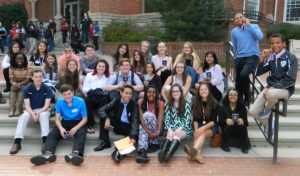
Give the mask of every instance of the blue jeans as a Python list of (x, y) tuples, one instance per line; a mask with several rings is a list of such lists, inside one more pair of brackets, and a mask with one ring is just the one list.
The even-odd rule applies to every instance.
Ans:
[(88, 43), (89, 41), (88, 31), (82, 30), (81, 31), (81, 41), (84, 43)]
[(54, 46), (54, 39), (50, 38), (47, 39), (48, 47), (48, 52), (51, 52), (53, 50)]
[(254, 55), (253, 56), (236, 58), (234, 61), (235, 65), (236, 73), (236, 88), (240, 97), (243, 98), (243, 99), (246, 104), (250, 103), (250, 82), (249, 75), (254, 72), (255, 67), (257, 64), (258, 60), (258, 56)]

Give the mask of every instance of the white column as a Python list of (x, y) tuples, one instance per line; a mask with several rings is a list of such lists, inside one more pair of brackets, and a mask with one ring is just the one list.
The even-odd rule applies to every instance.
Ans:
[(31, 4), (32, 16), (31, 20), (33, 21), (37, 21), (37, 18), (35, 16), (35, 7), (37, 0), (30, 0)]
[(55, 19), (57, 20), (62, 18), (61, 9), (61, 0), (56, 0), (56, 14)]

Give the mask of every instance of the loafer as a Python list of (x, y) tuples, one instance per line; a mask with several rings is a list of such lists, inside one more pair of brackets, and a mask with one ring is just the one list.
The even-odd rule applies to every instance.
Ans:
[(230, 152), (231, 151), (229, 147), (227, 146), (221, 146), (222, 150), (226, 152)]
[(18, 153), (18, 152), (21, 148), (21, 144), (16, 143), (15, 142), (10, 150), (10, 154), (14, 154)]
[(68, 155), (65, 155), (65, 161), (69, 163), (72, 163), (73, 165), (80, 166), (83, 162), (84, 160), (82, 156), (79, 156), (79, 154), (75, 152), (72, 153)]
[(111, 155), (112, 158), (115, 163), (119, 164), (121, 160), (121, 155), (116, 149)]
[(242, 153), (247, 154), (248, 153), (248, 149), (244, 148), (242, 149)]
[(31, 163), (37, 166), (45, 164), (46, 162), (51, 163), (55, 161), (56, 161), (56, 155), (52, 154), (50, 151), (46, 151), (45, 154), (41, 155), (39, 155), (32, 157), (30, 161), (31, 161)]
[(150, 144), (147, 150), (147, 153), (153, 153), (159, 150), (160, 149), (160, 145), (158, 144)]
[(94, 151), (101, 151), (107, 148), (110, 148), (111, 147), (111, 143), (108, 141), (102, 141), (95, 149), (94, 147)]

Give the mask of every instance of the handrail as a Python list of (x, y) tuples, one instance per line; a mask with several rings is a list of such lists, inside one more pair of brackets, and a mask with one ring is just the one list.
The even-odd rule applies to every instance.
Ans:
[[(273, 146), (273, 163), (277, 163), (278, 142), (279, 119), (279, 115), (286, 117), (287, 115), (287, 100), (283, 99), (280, 99), (276, 104), (271, 113), (268, 122), (268, 129), (266, 129), (266, 128), (261, 126), (260, 122), (259, 122), (255, 118), (255, 121), (260, 130), (269, 144)], [(234, 84), (235, 82), (235, 76), (234, 78), (235, 72), (232, 63), (234, 59), (233, 48), (232, 42), (230, 41), (224, 44), (225, 48), (226, 58), (226, 77), (231, 79)], [(250, 100), (252, 104), (256, 98), (259, 94), (264, 88), (264, 84), (260, 81), (258, 77), (252, 74), (252, 81), (250, 78), (251, 92)], [(273, 121), (273, 112), (275, 114), (275, 118)], [(273, 134), (274, 136), (274, 141), (272, 138)], [(268, 133), (266, 135), (266, 130), (267, 130)], [(282, 103), (282, 106), (279, 105)], [(279, 108), (282, 107), (282, 109)], [(273, 133), (274, 130), (274, 135)]]
[(235, 11), (232, 9), (226, 9), (225, 12), (227, 16), (227, 17), (231, 18), (238, 12), (243, 14), (248, 18), (251, 20), (264, 21), (268, 23), (273, 24), (277, 23), (278, 22), (266, 17), (264, 13), (257, 11), (243, 10)]

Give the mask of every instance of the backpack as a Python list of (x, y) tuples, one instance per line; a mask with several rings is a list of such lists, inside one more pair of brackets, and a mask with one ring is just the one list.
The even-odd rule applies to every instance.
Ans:
[[(134, 74), (131, 70), (131, 85), (134, 86), (135, 85), (134, 78)], [(117, 72), (116, 77), (116, 81), (114, 85), (118, 84), (118, 83), (119, 75), (118, 77), (119, 73), (120, 72)]]

